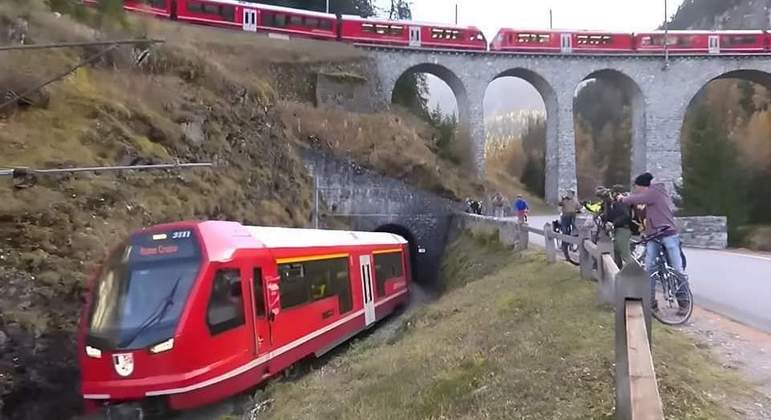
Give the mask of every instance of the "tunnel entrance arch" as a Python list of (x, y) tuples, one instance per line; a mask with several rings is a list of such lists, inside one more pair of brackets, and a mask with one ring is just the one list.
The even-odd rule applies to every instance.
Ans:
[(390, 233), (398, 235), (404, 238), (408, 242), (410, 271), (412, 281), (422, 286), (426, 286), (426, 282), (425, 278), (422, 278), (417, 256), (419, 252), (419, 249), (416, 238), (409, 229), (399, 224), (389, 223), (378, 227), (373, 231), (377, 232)]

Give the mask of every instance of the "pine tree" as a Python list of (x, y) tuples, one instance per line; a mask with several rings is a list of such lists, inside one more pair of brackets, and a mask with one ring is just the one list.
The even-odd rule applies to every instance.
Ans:
[(695, 111), (689, 132), (689, 140), (684, 151), (683, 164), (684, 169), (683, 186), (679, 190), (682, 200), (683, 212), (692, 215), (724, 215), (728, 217), (729, 227), (729, 240), (735, 243), (740, 240), (737, 229), (748, 221), (750, 207), (746, 190), (746, 181), (744, 171), (740, 164), (735, 144), (728, 139), (726, 134), (714, 121), (707, 107), (703, 106)]

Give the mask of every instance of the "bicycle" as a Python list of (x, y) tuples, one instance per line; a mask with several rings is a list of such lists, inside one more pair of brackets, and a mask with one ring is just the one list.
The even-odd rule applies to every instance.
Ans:
[[(580, 245), (577, 240), (572, 243), (555, 238), (555, 246), (559, 249), (561, 249), (566, 260), (570, 263), (577, 266), (580, 265)], [(552, 222), (552, 228), (555, 233), (574, 237), (578, 239), (578, 231), (573, 224), (567, 232), (562, 232), (561, 223), (558, 219)]]
[[(652, 236), (644, 237), (637, 241), (631, 241), (632, 255), (641, 266), (645, 268), (645, 261), (647, 244), (653, 240), (659, 244), (659, 254), (655, 260), (655, 271), (650, 276), (654, 283), (654, 292), (652, 304), (653, 308), (652, 314), (661, 323), (674, 326), (685, 324), (693, 314), (693, 294), (689, 286), (688, 279), (673, 268), (671, 264), (660, 231)], [(680, 249), (684, 270), (686, 265), (685, 256), (681, 245)]]

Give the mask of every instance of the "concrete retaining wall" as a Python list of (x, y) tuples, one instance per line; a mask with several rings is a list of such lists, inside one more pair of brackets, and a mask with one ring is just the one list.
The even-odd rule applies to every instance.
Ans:
[(497, 231), (501, 243), (514, 249), (521, 249), (525, 247), (520, 241), (519, 227), (515, 220), (488, 217), (464, 213), (456, 213), (453, 218), (451, 239), (457, 233), (467, 229), (474, 231), (480, 230)]

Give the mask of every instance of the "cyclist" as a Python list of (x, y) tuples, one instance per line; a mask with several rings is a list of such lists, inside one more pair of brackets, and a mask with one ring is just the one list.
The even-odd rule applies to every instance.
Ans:
[(563, 197), (559, 204), (561, 212), (560, 226), (563, 234), (570, 235), (575, 229), (576, 216), (581, 207), (580, 203), (575, 199), (575, 191), (569, 190), (566, 196)]
[[(672, 200), (663, 183), (652, 185), (653, 175), (647, 172), (638, 176), (635, 180), (635, 192), (625, 197), (619, 195), (618, 200), (624, 204), (633, 205), (645, 204), (646, 210), (645, 236), (660, 238), (660, 241), (647, 241), (645, 266), (651, 278), (652, 304), (654, 311), (658, 309), (655, 297), (655, 283), (653, 279), (656, 267), (655, 260), (659, 254), (661, 244), (665, 247), (669, 262), (672, 268), (679, 274), (682, 281), (687, 282), (687, 276), (684, 270), (680, 244), (680, 237), (675, 223)], [(688, 311), (687, 304), (684, 300), (686, 296), (678, 294), (678, 303), (681, 311)]]
[(616, 197), (624, 193), (624, 187), (616, 184), (609, 193), (609, 200), (605, 208), (604, 220), (611, 225), (613, 231), (614, 257), (616, 264), (621, 269), (623, 265), (631, 263), (633, 259), (631, 254), (630, 243), (632, 235), (632, 229), (633, 223), (631, 206), (616, 200)]

